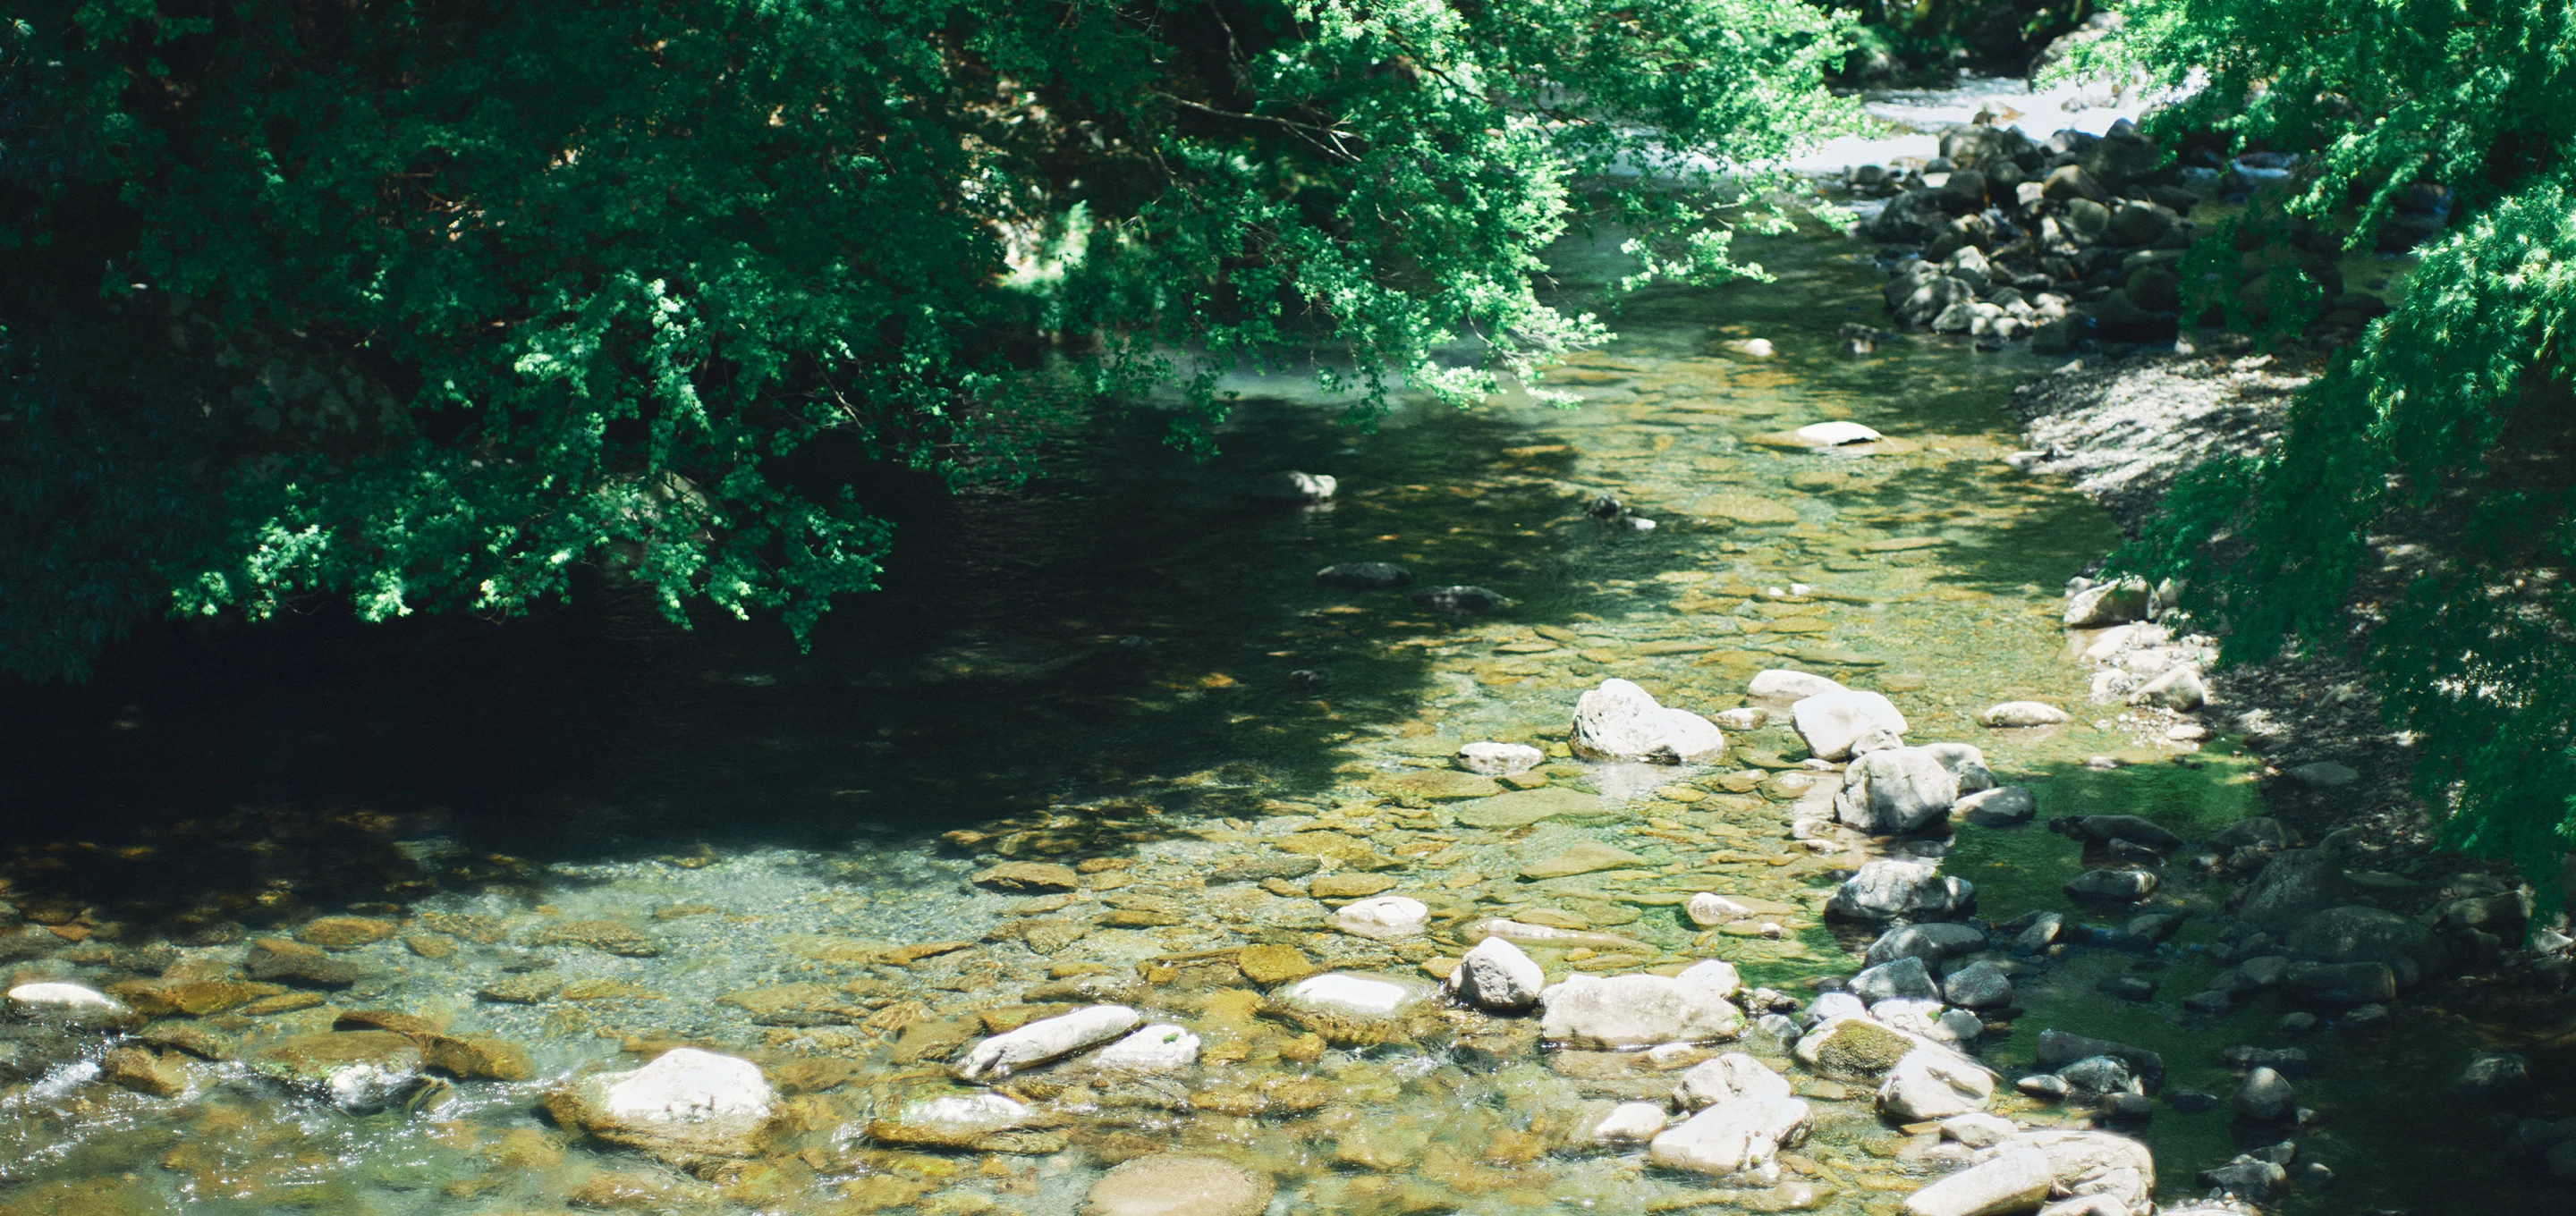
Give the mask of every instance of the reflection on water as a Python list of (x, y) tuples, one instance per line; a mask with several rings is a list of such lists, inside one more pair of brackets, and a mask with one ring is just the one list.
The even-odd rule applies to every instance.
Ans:
[[(1071, 1212), (1104, 1166), (1174, 1146), (1212, 1151), (1278, 1178), (1277, 1212), (1680, 1210), (1713, 1204), (1876, 1213), (1941, 1169), (1933, 1144), (1879, 1123), (1865, 1087), (1802, 1078), (1817, 1127), (1784, 1176), (1729, 1185), (1566, 1143), (1606, 1099), (1662, 1096), (1694, 1055), (1539, 1053), (1528, 1021), (1454, 1018), (1404, 1044), (1344, 1047), (1267, 1014), (1262, 987), (1322, 967), (1417, 975), (1455, 960), (1457, 927), (1493, 915), (1609, 937), (1533, 952), (1552, 978), (1724, 958), (1778, 990), (1856, 968), (1855, 941), (1816, 915), (1860, 841), (1818, 852), (1786, 838), (1800, 743), (1779, 725), (1738, 733), (1727, 764), (1683, 769), (1574, 763), (1561, 744), (1574, 696), (1612, 675), (1704, 714), (1735, 705), (1754, 671), (1794, 666), (1888, 694), (1924, 740), (1967, 739), (2051, 813), (2136, 813), (2197, 836), (2252, 809), (2249, 763), (2232, 748), (2149, 745), (2093, 706), (2055, 620), (2058, 585), (2117, 539), (2099, 511), (2000, 463), (2015, 437), (1996, 403), (2033, 362), (1909, 338), (1846, 357), (1834, 329), (1875, 315), (1879, 277), (1842, 242), (1805, 236), (1761, 250), (1779, 284), (1649, 295), (1620, 318), (1624, 341), (1549, 374), (1581, 408), (1505, 399), (1472, 414), (1410, 406), (1368, 435), (1332, 426), (1339, 405), (1259, 384), (1207, 465), (1159, 449), (1151, 418), (1110, 425), (1025, 492), (888, 499), (904, 533), (887, 593), (845, 605), (800, 658), (766, 625), (662, 636), (572, 613), (509, 625), (293, 626), (149, 639), (92, 689), (18, 696), (8, 725), (28, 749), (3, 791), (21, 808), (7, 895), (34, 924), (2, 937), (12, 974), (108, 985), (153, 1016), (142, 1055), (103, 1059), (96, 1040), (18, 1026), (0, 1050), (0, 1211), (521, 1212), (535, 1210)], [(1030, 1122), (944, 1148), (870, 1133), (871, 1122), (954, 1088), (938, 1063), (971, 1040), (1091, 1000), (1124, 1000), (1202, 1037), (1194, 1071), (1140, 1080), (1059, 1066), (1004, 1085)], [(557, 1127), (539, 1100), (579, 1069), (632, 1066), (682, 1043), (756, 1059), (780, 1091), (782, 1116), (754, 1153), (682, 1170)], [(2025, 1017), (1987, 1055), (2025, 1063), (2037, 1028), (2054, 1025), (2161, 1049), (2179, 1086), (2229, 1092), (2217, 1047), (2275, 1038), (2263, 1003), (2214, 1026), (2177, 1009), (2209, 972), (2199, 923), (2158, 956), (2165, 996), (2142, 1006), (2095, 992), (2138, 960), (2097, 950), (2024, 980)], [(2371, 1121), (2386, 1092), (2456, 1066), (2463, 1030), (2436, 1024), (2317, 1076), (2307, 1100), (2338, 1118), (2310, 1139), (2345, 1178), (2334, 1203), (2438, 1205), (2387, 1145), (2447, 1133), (2492, 1161), (2492, 1135)], [(359, 1010), (398, 1010), (440, 1035), (525, 1049), (525, 1067), (451, 1068), (389, 1108), (353, 1114), (280, 1087), (280, 1052)], [(2060, 908), (2078, 848), (2047, 831), (1962, 828), (1944, 865), (1979, 885), (1985, 917)], [(1447, 769), (1473, 740), (1534, 743), (1552, 759), (1520, 784), (1566, 792), (1551, 818), (1500, 828), (1475, 813), (1501, 786)], [(2173, 1192), (2234, 1151), (2224, 1115), (2159, 1110), (2149, 1132)], [(1433, 936), (1388, 944), (1327, 929), (1328, 908), (1383, 891), (1429, 904)], [(1329, 504), (1287, 509), (1243, 496), (1257, 476), (1287, 467), (1335, 474), (1344, 488)], [(2020, 698), (2081, 708), (2066, 727), (1987, 732), (1974, 712)], [(1407, 591), (1461, 583), (1509, 597), (1505, 611), (1463, 617), (1415, 606)], [(1410, 590), (1319, 587), (1317, 567), (1361, 560), (1405, 566)], [(1876, 427), (1882, 443), (1815, 452), (1782, 434), (1833, 418)], [(1758, 918), (1704, 932), (1678, 910), (1701, 890), (1733, 896)], [(1081, 865), (1063, 882), (969, 881), (1009, 859)], [(1643, 532), (1586, 516), (1604, 493), (1658, 526)], [(2042, 1124), (2064, 1113), (2010, 1096), (1997, 1109)], [(1720, 341), (1770, 340), (1776, 358), (1731, 358)], [(2188, 885), (2159, 897), (2169, 911), (2213, 907)]]

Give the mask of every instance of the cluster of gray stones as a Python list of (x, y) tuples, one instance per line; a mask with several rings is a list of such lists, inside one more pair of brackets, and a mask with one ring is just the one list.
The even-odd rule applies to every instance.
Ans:
[[(1860, 235), (1919, 254), (1898, 260), (1885, 296), (1889, 314), (1902, 325), (1968, 335), (1989, 348), (2028, 338), (2039, 352), (2066, 352), (2087, 335), (2115, 341), (2170, 343), (2189, 320), (2177, 264), (2199, 235), (2188, 214), (2204, 201), (2288, 177), (2284, 159), (2249, 155), (2224, 168), (2164, 165), (2160, 148), (2123, 119), (2102, 136), (2067, 129), (2036, 142), (2018, 129), (1980, 125), (1955, 127), (1941, 137), (1940, 155), (1919, 169), (1899, 173), (1871, 164), (1851, 169), (1846, 182), (1857, 195), (1891, 197)], [(2388, 309), (2377, 295), (2344, 292), (2327, 253), (2302, 248), (2250, 255), (2236, 291), (2257, 310), (2270, 298), (2269, 275), (2299, 273), (2324, 281), (2329, 298), (2324, 325), (2347, 334)]]

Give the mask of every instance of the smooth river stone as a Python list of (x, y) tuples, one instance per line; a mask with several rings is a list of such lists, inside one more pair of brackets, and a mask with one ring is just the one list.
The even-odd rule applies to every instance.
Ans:
[(1633, 853), (1600, 842), (1587, 840), (1579, 842), (1556, 854), (1530, 862), (1520, 869), (1521, 877), (1536, 880), (1558, 878), (1611, 869), (1644, 866), (1648, 862)]
[(1095, 1183), (1082, 1210), (1084, 1216), (1257, 1216), (1268, 1208), (1276, 1186), (1269, 1176), (1214, 1157), (1169, 1153), (1133, 1159), (1113, 1167)]
[(1485, 798), (1503, 793), (1503, 788), (1488, 777), (1472, 773), (1441, 769), (1427, 769), (1387, 775), (1371, 781), (1372, 790), (1389, 796), (1416, 797), (1434, 801)]
[(1476, 802), (1457, 813), (1457, 823), (1468, 827), (1497, 830), (1525, 827), (1556, 816), (1596, 816), (1608, 813), (1611, 806), (1598, 796), (1558, 786), (1505, 793)]

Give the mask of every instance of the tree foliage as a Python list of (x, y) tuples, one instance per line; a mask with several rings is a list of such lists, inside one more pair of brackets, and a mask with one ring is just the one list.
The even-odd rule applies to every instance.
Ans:
[(2450, 234), (2424, 247), (2404, 298), (2293, 405), (2281, 440), (2258, 458), (2196, 469), (2173, 494), (2155, 528), (2121, 557), (2129, 566), (2189, 579), (2192, 605), (2226, 625), (2229, 656), (2259, 661), (2291, 648), (2342, 648), (2359, 632), (2393, 725), (2415, 733), (2423, 750), (2418, 777), (2456, 844), (2515, 859), (2544, 881), (2576, 838), (2576, 602), (2566, 572), (2576, 553), (2576, 412), (2566, 348), (2576, 293), (2576, 144), (2576, 15), (2563, 0), (2458, 3), (2433, 0), (2150, 0), (2132, 5), (2124, 51), (2177, 86), (2204, 75), (2207, 87), (2163, 121), (2173, 127), (2214, 126), (2268, 146), (2310, 152), (2293, 210), (2347, 224), (2360, 244), (2402, 189), (2428, 182), (2451, 192), (2455, 219)]
[(889, 535), (834, 473), (847, 451), (958, 477), (1009, 469), (1016, 433), (1051, 405), (1124, 396), (1175, 378), (1191, 392), (1176, 441), (1203, 447), (1222, 370), (1314, 344), (1338, 353), (1361, 414), (1380, 406), (1392, 375), (1461, 402), (1490, 390), (1494, 374), (1602, 336), (1598, 320), (1541, 302), (1539, 252), (1579, 216), (1637, 231), (1638, 281), (1735, 275), (1727, 234), (1778, 213), (1712, 178), (1777, 160), (1841, 113), (1819, 86), (1848, 24), (1791, 0), (690, 0), (528, 5), (472, 0), (30, 0), (0, 28), (0, 476), (0, 662), (27, 676), (79, 675), (102, 644), (155, 613), (265, 615), (300, 599), (343, 594), (369, 619), (442, 608), (508, 614), (564, 592), (573, 567), (606, 563), (653, 587), (665, 611), (778, 609), (800, 637), (837, 593), (870, 588)]

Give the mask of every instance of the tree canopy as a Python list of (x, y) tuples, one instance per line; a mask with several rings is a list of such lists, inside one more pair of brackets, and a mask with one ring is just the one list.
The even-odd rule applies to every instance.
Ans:
[(451, 0), (31, 0), (0, 28), (0, 530), (0, 661), (23, 676), (79, 677), (103, 644), (160, 613), (263, 616), (294, 600), (343, 595), (370, 620), (433, 609), (509, 614), (563, 593), (575, 566), (610, 564), (653, 588), (665, 612), (778, 610), (801, 638), (835, 594), (871, 588), (891, 533), (814, 454), (822, 444), (959, 478), (1009, 467), (1014, 437), (1037, 412), (1179, 382), (1190, 396), (1175, 441), (1204, 444), (1219, 371), (1307, 345), (1340, 353), (1360, 413), (1379, 407), (1392, 377), (1463, 402), (1510, 368), (1601, 336), (1599, 320), (1542, 302), (1539, 252), (1572, 221), (1602, 219), (1637, 233), (1638, 282), (1736, 275), (1728, 233), (1774, 217), (1760, 190), (1715, 191), (1717, 171), (1753, 175), (1838, 119), (1818, 81), (1843, 51), (1849, 22), (1792, 0), (677, 0), (642, 5)]
[(2172, 85), (2199, 87), (2191, 101), (2157, 117), (2170, 129), (2216, 128), (2258, 145), (2307, 153), (2290, 209), (2344, 227), (2362, 247), (2401, 190), (2440, 190), (2452, 212), (2449, 234), (2423, 247), (2403, 299), (2293, 405), (2282, 439), (2258, 458), (2204, 466), (2179, 486), (2158, 526), (2122, 557), (2130, 567), (2189, 580), (2188, 604), (2225, 627), (2230, 657), (2258, 661), (2290, 649), (2336, 652), (2360, 639), (2392, 722), (2421, 744), (2420, 783), (2457, 844), (2514, 859), (2545, 879), (2576, 839), (2576, 602), (2566, 572), (2576, 553), (2576, 412), (2566, 346), (2576, 294), (2576, 106), (2576, 12), (2563, 0), (2136, 0), (2120, 49)]

